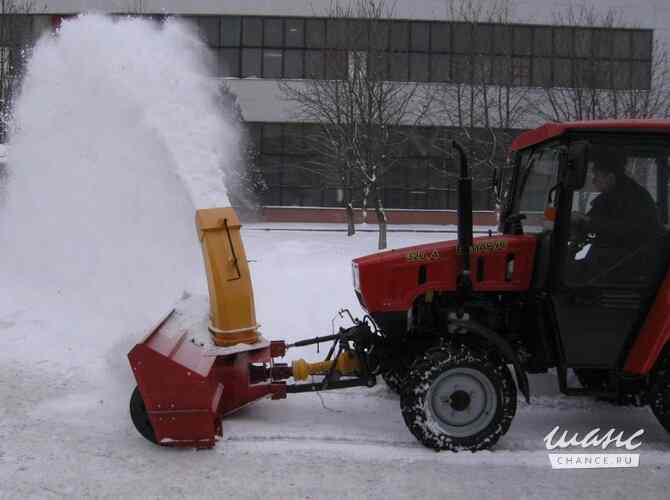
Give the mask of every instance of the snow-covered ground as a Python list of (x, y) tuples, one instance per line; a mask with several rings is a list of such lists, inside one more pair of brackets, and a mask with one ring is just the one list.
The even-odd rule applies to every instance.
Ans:
[[(7, 304), (12, 284), (0, 284), (0, 498), (102, 497), (111, 498), (168, 498), (230, 496), (234, 498), (602, 498), (667, 498), (667, 468), (670, 464), (670, 439), (647, 409), (619, 408), (605, 403), (557, 395), (552, 375), (530, 377), (533, 395), (531, 406), (522, 401), (509, 433), (501, 439), (494, 451), (475, 453), (436, 453), (420, 446), (404, 426), (397, 397), (381, 382), (374, 388), (317, 394), (291, 395), (283, 401), (264, 400), (225, 419), (223, 440), (212, 451), (196, 451), (159, 448), (142, 439), (131, 424), (126, 406), (134, 383), (125, 355), (142, 332), (96, 340), (96, 331), (91, 329), (89, 343), (53, 329), (58, 320), (43, 316), (35, 304)], [(295, 339), (330, 332), (332, 315), (343, 305), (359, 311), (351, 288), (350, 258), (375, 251), (376, 234), (366, 232), (350, 239), (338, 232), (261, 231), (252, 226), (242, 230), (252, 268), (258, 316), (267, 338)], [(573, 432), (614, 427), (629, 433), (644, 428), (639, 469), (552, 471), (542, 439), (556, 424)], [(393, 247), (436, 240), (435, 233), (393, 233), (389, 241)], [(318, 357), (313, 350), (303, 349), (290, 356)]]

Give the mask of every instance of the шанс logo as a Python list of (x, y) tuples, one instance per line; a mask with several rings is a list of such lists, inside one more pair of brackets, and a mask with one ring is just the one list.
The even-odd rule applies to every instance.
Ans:
[[(618, 449), (623, 448), (627, 451), (633, 451), (641, 446), (642, 440), (634, 441), (644, 434), (644, 429), (637, 430), (628, 437), (624, 436), (624, 431), (618, 432), (613, 428), (601, 434), (601, 428), (596, 428), (581, 436), (576, 432), (571, 435), (565, 430), (559, 435), (560, 427), (556, 426), (543, 439), (547, 450), (565, 449), (574, 448), (591, 449), (595, 448), (605, 450), (612, 446)], [(571, 453), (550, 453), (549, 458), (552, 468), (557, 469), (639, 467), (639, 453)]]

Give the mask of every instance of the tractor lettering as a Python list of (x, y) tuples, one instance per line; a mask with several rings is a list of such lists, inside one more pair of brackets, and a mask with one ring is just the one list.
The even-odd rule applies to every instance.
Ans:
[[(485, 254), (499, 252), (507, 249), (508, 245), (508, 240), (495, 240), (493, 241), (486, 241), (474, 243), (470, 248), (470, 254)], [(457, 253), (460, 255), (462, 252), (461, 248), (457, 248)]]
[(439, 250), (435, 249), (429, 253), (423, 250), (411, 251), (407, 253), (406, 258), (408, 262), (421, 262), (437, 260), (440, 258)]

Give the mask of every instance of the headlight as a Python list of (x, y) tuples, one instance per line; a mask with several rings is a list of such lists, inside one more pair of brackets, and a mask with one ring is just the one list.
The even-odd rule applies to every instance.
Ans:
[(353, 283), (354, 289), (358, 291), (360, 291), (360, 285), (359, 268), (357, 264), (356, 263), (352, 263)]

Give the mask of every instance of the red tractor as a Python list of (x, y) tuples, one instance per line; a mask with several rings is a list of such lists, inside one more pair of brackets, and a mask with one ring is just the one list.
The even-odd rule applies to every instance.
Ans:
[[(198, 217), (210, 285), (210, 333), (221, 341), (216, 348), (188, 335), (192, 327), (179, 324), (179, 311), (168, 318), (128, 355), (138, 384), (130, 404), (134, 425), (147, 439), (163, 445), (210, 447), (221, 433), (221, 417), (260, 397), (283, 398), (289, 393), (374, 385), (378, 374), (400, 395), (402, 415), (409, 429), (421, 443), (437, 450), (479, 450), (491, 447), (507, 432), (517, 408), (517, 389), (530, 401), (528, 374), (556, 369), (560, 391), (569, 395), (592, 395), (620, 405), (649, 405), (663, 426), (670, 431), (670, 236), (664, 227), (668, 223), (670, 175), (670, 121), (632, 120), (549, 124), (520, 135), (513, 143), (512, 166), (499, 173), (495, 183), (501, 208), (498, 234), (472, 239), (471, 183), (464, 151), (455, 143), (460, 159), (458, 239), (373, 254), (353, 260), (354, 290), (367, 316), (333, 335), (308, 339), (289, 345), (256, 337), (253, 295), (236, 218), (229, 209), (216, 209)], [(273, 361), (288, 348), (333, 341), (325, 362), (311, 364), (298, 360), (291, 367)], [(569, 384), (568, 370), (572, 370), (580, 384)]]
[[(384, 339), (373, 351), (389, 386), (400, 392), (402, 413), (411, 432), (424, 444), (435, 449), (484, 449), (493, 445), (508, 429), (516, 409), (517, 387), (529, 402), (528, 373), (539, 373), (555, 367), (561, 392), (568, 395), (592, 395), (622, 405), (649, 405), (663, 426), (670, 431), (670, 276), (667, 272), (670, 259), (670, 234), (663, 228), (668, 221), (670, 174), (670, 121), (627, 120), (548, 124), (520, 135), (514, 142), (512, 165), (496, 182), (501, 204), (499, 234), (472, 239), (470, 193), (464, 157), (461, 151), (462, 173), (459, 190), (459, 240), (418, 246), (363, 257), (353, 261), (354, 285), (360, 303), (383, 333)], [(568, 369), (574, 370), (581, 388), (568, 385)], [(611, 182), (605, 190), (600, 176)], [(516, 383), (508, 367), (512, 365)]]

